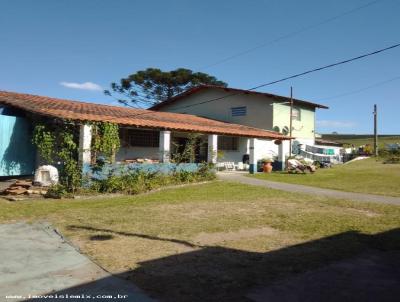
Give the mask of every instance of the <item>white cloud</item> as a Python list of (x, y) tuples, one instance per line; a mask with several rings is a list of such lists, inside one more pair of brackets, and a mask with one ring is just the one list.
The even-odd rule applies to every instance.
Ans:
[(94, 91), (102, 91), (103, 89), (101, 86), (95, 83), (89, 82), (80, 83), (68, 82), (60, 82), (60, 86), (61, 85), (68, 88), (85, 90)]
[(329, 120), (317, 120), (317, 122), (316, 123), (318, 127), (325, 128), (351, 128), (356, 126), (357, 125), (355, 122), (347, 121)]

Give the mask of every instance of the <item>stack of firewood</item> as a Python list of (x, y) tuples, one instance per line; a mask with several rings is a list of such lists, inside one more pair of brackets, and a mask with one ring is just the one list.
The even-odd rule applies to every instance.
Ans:
[(31, 194), (45, 195), (47, 192), (46, 188), (39, 188), (35, 187), (32, 185), (32, 181), (22, 180), (17, 180), (10, 186), (1, 193), (4, 195), (33, 195)]
[(5, 190), (4, 189), (3, 194), (8, 195), (18, 195), (27, 194), (27, 192), (30, 188), (32, 186), (32, 182), (23, 180), (18, 180)]

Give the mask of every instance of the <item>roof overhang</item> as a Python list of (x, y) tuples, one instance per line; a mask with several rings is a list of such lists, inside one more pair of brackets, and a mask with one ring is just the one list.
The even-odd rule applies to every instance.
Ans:
[[(230, 93), (233, 95), (245, 94), (246, 95), (256, 95), (263, 96), (275, 99), (278, 102), (290, 102), (291, 99), (288, 97), (263, 92), (259, 92), (250, 90), (246, 90), (219, 86), (209, 85), (200, 85), (189, 89), (173, 97), (151, 107), (150, 110), (159, 110), (166, 105), (172, 104), (178, 101), (183, 98), (202, 91), (209, 89), (216, 89), (223, 90)], [(293, 99), (294, 105), (303, 105), (323, 109), (329, 109), (329, 107), (324, 105), (308, 101), (297, 99)], [(206, 99), (201, 102), (208, 102)]]
[(0, 91), (0, 104), (6, 105), (39, 115), (59, 119), (66, 119), (84, 122), (88, 121), (109, 122), (127, 126), (133, 126), (139, 128), (144, 128), (213, 134), (277, 140), (287, 140), (291, 138), (276, 132), (237, 124), (223, 122), (188, 114), (173, 113), (148, 110), (81, 102), (19, 93)]

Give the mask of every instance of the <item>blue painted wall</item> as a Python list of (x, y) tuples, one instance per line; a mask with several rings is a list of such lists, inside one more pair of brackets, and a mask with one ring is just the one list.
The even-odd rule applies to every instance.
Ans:
[(36, 154), (35, 149), (31, 141), (31, 132), (32, 134), (30, 123), (25, 118), (13, 116), (3, 115), (0, 114), (0, 176), (32, 175), (34, 171)]
[(129, 164), (106, 164), (100, 169), (91, 170), (93, 168), (89, 166), (83, 167), (83, 172), (91, 178), (99, 180), (106, 179), (111, 175), (116, 176), (121, 176), (132, 173), (142, 172), (148, 174), (160, 173), (162, 174), (171, 175), (176, 172), (191, 172), (193, 173), (198, 172), (200, 164), (192, 163), (182, 163), (178, 164), (174, 163), (145, 163), (141, 164), (137, 163), (133, 163)]

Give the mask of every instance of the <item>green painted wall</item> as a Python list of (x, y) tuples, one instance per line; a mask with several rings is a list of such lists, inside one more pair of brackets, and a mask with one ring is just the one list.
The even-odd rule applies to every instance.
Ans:
[[(314, 108), (299, 106), (295, 106), (296, 109), (297, 107), (300, 111), (301, 120), (299, 121), (293, 119), (293, 128), (292, 135), (297, 138), (310, 139), (314, 139), (315, 133), (315, 110)], [(289, 104), (285, 104), (273, 103), (273, 127), (277, 126), (281, 129), (286, 125), (289, 129), (290, 119), (290, 108)]]

